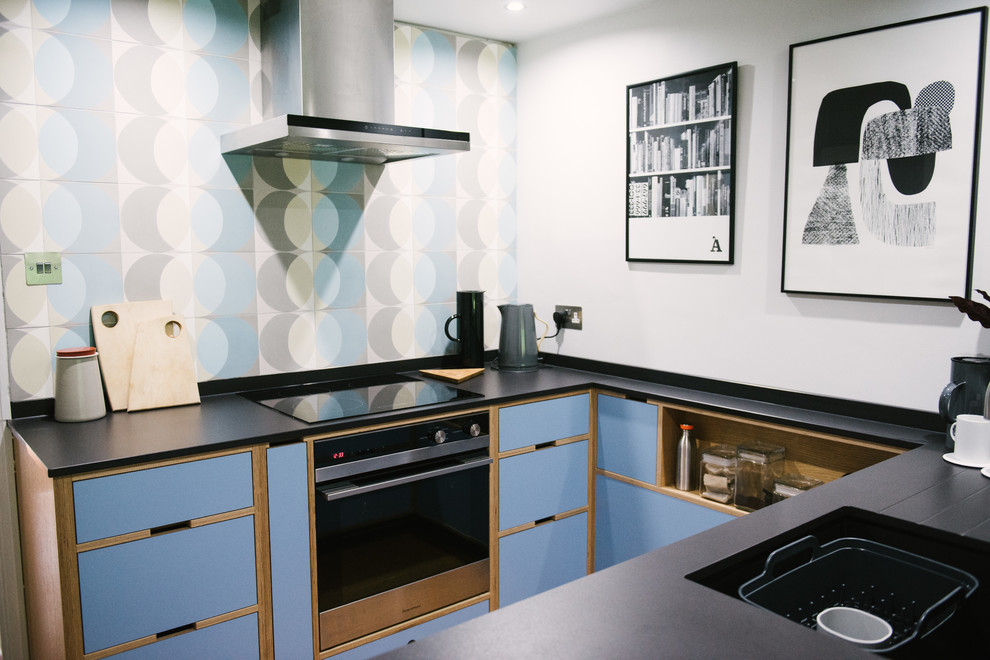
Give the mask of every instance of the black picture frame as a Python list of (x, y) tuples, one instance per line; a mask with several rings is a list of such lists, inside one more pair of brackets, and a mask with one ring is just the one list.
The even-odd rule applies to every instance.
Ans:
[(627, 86), (627, 151), (626, 260), (630, 262), (666, 262), (732, 264), (734, 260), (735, 159), (737, 62), (732, 62)]
[(979, 7), (795, 44), (790, 47), (787, 144), (781, 286), (784, 293), (943, 301), (950, 295), (968, 296), (971, 288), (986, 39), (987, 7)]

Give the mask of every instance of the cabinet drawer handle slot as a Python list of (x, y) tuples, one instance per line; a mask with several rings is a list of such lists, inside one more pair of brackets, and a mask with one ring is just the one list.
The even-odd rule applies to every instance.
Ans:
[(158, 640), (194, 630), (195, 628), (195, 623), (190, 623), (160, 632), (156, 634), (156, 639)]
[(181, 522), (164, 525), (156, 527), (150, 529), (150, 535), (153, 536), (164, 534), (183, 529), (191, 528), (191, 521), (187, 520)]
[(548, 442), (542, 443), (534, 445), (535, 452), (544, 449), (551, 448), (556, 446), (556, 441), (550, 441)]
[(534, 522), (534, 526), (539, 526), (547, 523), (552, 522), (556, 519), (556, 516), (552, 515), (544, 518), (539, 519)]

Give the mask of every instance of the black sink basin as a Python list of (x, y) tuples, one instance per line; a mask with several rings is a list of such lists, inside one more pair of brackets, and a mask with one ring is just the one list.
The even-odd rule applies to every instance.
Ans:
[[(772, 552), (810, 535), (823, 544), (849, 537), (864, 539), (923, 557), (968, 572), (982, 584), (962, 600), (951, 617), (924, 638), (914, 639), (899, 648), (880, 654), (890, 657), (905, 658), (964, 657), (987, 657), (989, 641), (982, 632), (990, 611), (990, 544), (856, 508), (846, 506), (686, 576), (690, 580), (733, 597), (740, 598), (740, 587), (763, 573), (767, 558)], [(794, 557), (797, 565), (806, 559)], [(767, 616), (778, 616), (768, 611)]]

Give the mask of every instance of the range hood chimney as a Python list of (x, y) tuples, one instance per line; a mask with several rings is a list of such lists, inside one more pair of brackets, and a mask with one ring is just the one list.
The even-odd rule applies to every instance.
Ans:
[(262, 67), (265, 80), (264, 97), (264, 122), (220, 136), (222, 153), (376, 164), (469, 151), (469, 133), (394, 125), (394, 53), (393, 0), (263, 0), (261, 33)]

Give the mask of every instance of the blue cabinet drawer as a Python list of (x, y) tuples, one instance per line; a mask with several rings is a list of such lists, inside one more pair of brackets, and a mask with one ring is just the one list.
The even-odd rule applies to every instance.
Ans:
[(520, 448), (588, 434), (589, 430), (589, 407), (590, 395), (586, 393), (554, 399), (501, 408), (498, 414), (499, 451), (503, 452)]
[(416, 640), (424, 638), (489, 612), (489, 602), (486, 600), (388, 636), (332, 657), (336, 660), (364, 660), (375, 657), (386, 652), (400, 648)]
[(499, 541), (499, 608), (512, 603), (584, 576), (587, 572), (587, 531), (588, 517), (585, 512), (577, 515), (546, 523), (530, 529), (503, 537)]
[(176, 523), (253, 506), (252, 464), (250, 451), (236, 454), (76, 481), (73, 485), (77, 543), (85, 542)]
[(596, 467), (657, 486), (658, 405), (603, 395), (598, 395), (598, 422)]
[(499, 495), (499, 529), (504, 530), (586, 506), (588, 502), (588, 440), (543, 449), (501, 459), (498, 465)]
[(84, 651), (88, 653), (146, 636), (164, 632), (257, 603), (254, 519), (252, 515), (79, 553), (78, 568)]
[(260, 657), (258, 622), (257, 614), (251, 614), (228, 621), (196, 630), (113, 656), (117, 660), (175, 660), (181, 658), (208, 658), (212, 660), (254, 660)]

